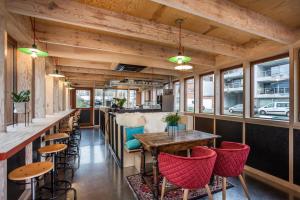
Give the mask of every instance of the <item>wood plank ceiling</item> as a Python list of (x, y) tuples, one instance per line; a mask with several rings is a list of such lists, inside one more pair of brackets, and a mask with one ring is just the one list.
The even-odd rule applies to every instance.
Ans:
[[(182, 35), (185, 54), (191, 56), (195, 72), (212, 70), (217, 67), (222, 67), (241, 60), (264, 56), (265, 51), (284, 51), (288, 45), (295, 43), (299, 40), (300, 19), (300, 0), (266, 0), (262, 1), (250, 0), (205, 0), (201, 1), (193, 0), (186, 1), (178, 0), (47, 0), (6, 0), (6, 7), (11, 13), (37, 18), (37, 34), (39, 41), (54, 59), (49, 59), (50, 67), (56, 64), (52, 61), (57, 59), (58, 68), (66, 74), (72, 83), (103, 86), (109, 80), (117, 80), (125, 78), (140, 79), (155, 79), (167, 82), (172, 77), (182, 76), (187, 73), (174, 71), (174, 65), (166, 60), (169, 56), (177, 55), (178, 29), (175, 25), (175, 20), (179, 18), (184, 19)], [(127, 73), (114, 71), (115, 66), (120, 63), (148, 66), (140, 73)]]

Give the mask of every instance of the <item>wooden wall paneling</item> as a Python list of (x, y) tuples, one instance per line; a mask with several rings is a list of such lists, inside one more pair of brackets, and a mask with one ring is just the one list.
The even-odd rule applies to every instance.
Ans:
[(53, 97), (54, 91), (53, 87), (54, 85), (54, 78), (49, 76), (46, 76), (46, 97), (47, 95), (46, 102), (46, 114), (50, 115), (54, 113), (54, 109), (53, 105), (54, 95)]
[[(7, 40), (6, 23), (3, 17), (0, 18), (0, 131), (6, 131), (6, 122), (5, 118), (6, 114), (6, 105), (5, 101), (6, 93), (6, 77), (5, 79), (6, 71), (6, 64), (7, 44)], [(0, 192), (0, 200), (1, 198), (1, 197), (6, 195), (5, 193)], [(2, 188), (0, 188), (0, 191), (2, 191)]]
[[(33, 93), (32, 88), (32, 79), (33, 73), (32, 75), (33, 69), (33, 64), (31, 56), (23, 53), (19, 51), (17, 51), (17, 91), (19, 92), (23, 90), (30, 90), (31, 93)], [(31, 98), (29, 105), (30, 113), (30, 119), (32, 119), (32, 101), (34, 101), (35, 100)], [(20, 114), (22, 115), (18, 115), (18, 121), (20, 122), (24, 122), (25, 118), (24, 115)], [(23, 44), (18, 44), (19, 47), (23, 46)]]
[(222, 140), (223, 141), (229, 141), (242, 143), (243, 127), (243, 123), (241, 122), (230, 121), (217, 119), (216, 122), (216, 130), (215, 132), (216, 134), (221, 136), (221, 138), (217, 139), (217, 146), (219, 146)]
[(56, 113), (59, 111), (59, 82), (58, 78), (54, 78), (53, 81), (53, 112)]
[(35, 117), (38, 118), (44, 118), (46, 115), (46, 67), (45, 58), (41, 57), (35, 59)]
[(285, 180), (289, 181), (289, 128), (282, 128), (263, 125), (254, 124), (246, 123), (246, 142), (251, 148), (247, 163), (251, 167)]

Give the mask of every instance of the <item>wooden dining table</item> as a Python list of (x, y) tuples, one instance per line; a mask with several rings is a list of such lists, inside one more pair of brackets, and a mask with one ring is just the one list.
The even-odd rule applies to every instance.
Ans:
[(158, 199), (159, 193), (159, 177), (158, 158), (159, 152), (174, 153), (181, 151), (188, 150), (196, 146), (213, 146), (214, 140), (220, 136), (213, 134), (208, 133), (195, 130), (190, 130), (192, 131), (187, 131), (179, 132), (173, 135), (168, 134), (167, 132), (155, 133), (137, 134), (133, 136), (140, 141), (142, 145), (141, 154), (141, 167), (140, 171), (142, 176), (146, 178), (145, 165), (145, 152), (148, 151), (151, 153), (153, 161), (152, 163), (153, 179), (153, 185), (148, 184), (152, 190), (154, 195), (154, 199)]

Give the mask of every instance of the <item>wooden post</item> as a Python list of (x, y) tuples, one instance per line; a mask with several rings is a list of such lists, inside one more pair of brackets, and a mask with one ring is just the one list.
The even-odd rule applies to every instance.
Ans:
[(56, 113), (59, 111), (59, 82), (58, 78), (54, 78), (53, 81), (53, 112)]
[(184, 84), (185, 84), (184, 78), (181, 78), (180, 81), (180, 110), (179, 108), (180, 112), (184, 112), (185, 108), (185, 101), (184, 103), (185, 99), (185, 98)]
[(0, 15), (1, 19), (0, 17), (0, 132), (2, 131), (6, 131), (5, 117), (6, 111), (5, 101), (6, 93), (6, 77), (5, 79), (6, 71), (6, 65), (7, 45), (7, 37), (6, 26), (4, 18), (5, 17)]
[(46, 114), (50, 115), (53, 114), (53, 90), (54, 92), (53, 85), (53, 79), (55, 78), (48, 76), (46, 76), (46, 92), (47, 96), (46, 101)]
[(35, 117), (38, 118), (45, 118), (46, 114), (46, 78), (45, 80), (46, 73), (45, 68), (46, 70), (45, 58), (41, 57), (35, 59)]

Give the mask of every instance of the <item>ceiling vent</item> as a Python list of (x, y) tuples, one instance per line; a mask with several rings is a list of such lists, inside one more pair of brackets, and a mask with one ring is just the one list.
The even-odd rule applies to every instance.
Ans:
[(146, 66), (133, 65), (125, 64), (120, 63), (120, 64), (117, 65), (115, 70), (117, 71), (132, 72), (139, 72), (146, 68)]

